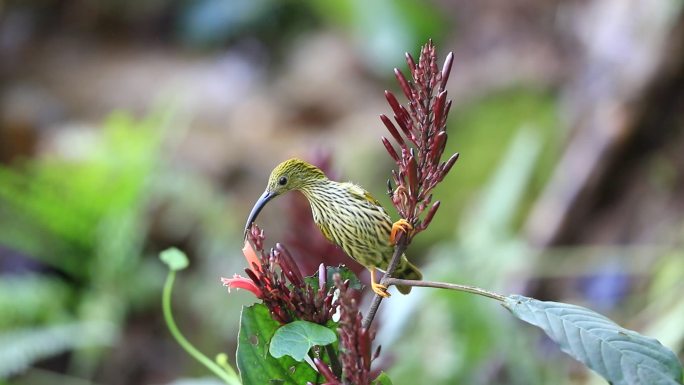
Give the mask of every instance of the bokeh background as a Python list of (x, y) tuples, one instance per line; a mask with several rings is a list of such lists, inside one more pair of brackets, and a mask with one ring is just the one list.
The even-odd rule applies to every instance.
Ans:
[[(435, 194), (443, 203), (430, 229), (418, 237), (409, 252), (428, 278), (585, 305), (662, 342), (682, 357), (684, 346), (684, 21), (681, 0), (477, 0), (333, 0), (26, 0), (0, 2), (0, 384), (217, 384), (172, 340), (161, 317), (160, 296), (166, 271), (156, 254), (173, 245), (189, 253), (192, 266), (178, 276), (174, 297), (175, 318), (190, 340), (211, 357), (222, 351), (234, 355), (240, 307), (253, 301), (248, 292), (227, 293), (218, 280), (246, 267), (240, 252), (243, 223), (275, 163), (292, 156), (328, 163), (330, 173), (361, 184), (388, 205), (384, 189), (392, 164), (378, 138), (386, 133), (377, 115), (389, 112), (382, 90), (397, 90), (391, 68), (405, 69), (404, 51), (417, 55), (420, 46), (432, 37), (442, 58), (451, 50), (456, 55), (448, 91), (454, 102), (449, 121), (449, 152), (461, 152), (460, 160)], [(452, 292), (416, 288), (410, 296), (395, 296), (383, 305), (377, 342), (384, 346), (376, 367), (387, 369), (395, 384), (599, 384), (604, 383), (558, 350), (542, 333), (517, 321), (493, 301)], [(271, 241), (296, 238), (302, 220), (301, 201), (284, 198), (272, 202), (259, 218)], [(298, 254), (314, 267), (319, 256)]]

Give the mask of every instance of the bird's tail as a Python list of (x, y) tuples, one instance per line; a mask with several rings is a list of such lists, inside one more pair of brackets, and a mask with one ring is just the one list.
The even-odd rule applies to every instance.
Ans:
[[(393, 274), (393, 277), (400, 279), (418, 280), (422, 280), (422, 275), (416, 266), (409, 262), (404, 254), (400, 263), (398, 267)], [(411, 290), (411, 286), (404, 286), (398, 285), (397, 288), (401, 294), (409, 294)]]

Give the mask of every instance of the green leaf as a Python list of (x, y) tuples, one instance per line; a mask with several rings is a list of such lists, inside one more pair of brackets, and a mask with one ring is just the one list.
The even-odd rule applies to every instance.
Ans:
[(279, 328), (275, 333), (271, 341), (270, 348), (270, 354), (277, 359), (286, 355), (291, 357), (298, 361), (303, 361), (311, 347), (319, 345), (322, 346), (330, 344), (337, 340), (336, 334), (331, 330), (321, 325), (306, 321), (295, 321)]
[(665, 347), (658, 341), (621, 327), (606, 317), (583, 307), (557, 302), (546, 302), (518, 295), (507, 296), (504, 304), (517, 318), (543, 329), (550, 338), (560, 345), (562, 350), (601, 375), (613, 385), (669, 385), (682, 384), (682, 366), (675, 354)]
[(392, 385), (392, 382), (389, 377), (385, 372), (382, 372), (372, 383), (372, 385)]
[(176, 248), (170, 248), (165, 250), (160, 253), (160, 258), (164, 263), (168, 265), (169, 269), (173, 271), (177, 271), (182, 270), (188, 267), (189, 263), (188, 259), (185, 253)]
[[(333, 287), (334, 285), (333, 277), (335, 273), (340, 274), (343, 282), (349, 279), (350, 283), (350, 287), (357, 290), (361, 290), (363, 286), (360, 281), (356, 276), (349, 268), (344, 265), (337, 266), (326, 266), (326, 288), (329, 289)], [(305, 278), (306, 284), (315, 288), (319, 288), (319, 278), (318, 273), (312, 275)]]
[(244, 385), (263, 385), (267, 384), (290, 385), (300, 385), (308, 382), (319, 383), (318, 373), (307, 362), (298, 362), (288, 356), (276, 358), (269, 353), (269, 344), (280, 324), (271, 318), (268, 308), (260, 303), (247, 307), (243, 307), (238, 338), (237, 363), (241, 378)]

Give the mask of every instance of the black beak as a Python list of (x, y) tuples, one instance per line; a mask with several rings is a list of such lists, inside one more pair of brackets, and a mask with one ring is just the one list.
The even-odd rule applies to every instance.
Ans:
[(276, 193), (266, 190), (260, 197), (255, 204), (252, 209), (248, 217), (244, 232), (244, 237), (246, 238), (248, 231), (260, 212), (267, 203), (277, 195)]

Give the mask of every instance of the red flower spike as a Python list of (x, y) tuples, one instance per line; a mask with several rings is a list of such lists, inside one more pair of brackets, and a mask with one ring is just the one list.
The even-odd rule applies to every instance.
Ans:
[(447, 138), (447, 135), (445, 131), (441, 131), (435, 136), (429, 156), (433, 162), (438, 163), (444, 150)]
[(328, 384), (341, 384), (332, 372), (329, 366), (322, 361), (318, 358), (314, 358), (314, 363), (320, 374), (322, 374), (326, 381), (329, 381)]
[(408, 171), (409, 192), (409, 196), (414, 197), (412, 196), (417, 196), (418, 191), (418, 165), (414, 156), (412, 154), (408, 159), (407, 171)]
[(440, 205), (440, 201), (436, 201), (432, 206), (426, 215), (423, 221), (422, 226), (425, 228), (427, 228), (431, 222)]
[(414, 142), (414, 139), (411, 132), (407, 122), (409, 121), (407, 117), (406, 119), (401, 118), (395, 114), (394, 113), (393, 117), (404, 134), (407, 138), (413, 142)]
[[(398, 101), (392, 92), (386, 90), (385, 92), (385, 96), (387, 100), (395, 114), (395, 120), (397, 119), (396, 118), (402, 115), (400, 105)], [(401, 127), (401, 123), (399, 120), (398, 122)]]
[(440, 92), (445, 90), (450, 74), (453, 62), (453, 58), (454, 58), (453, 52), (450, 52), (447, 56), (441, 72), (441, 81), (439, 90)]
[(407, 99), (411, 100), (413, 95), (412, 89), (409, 84), (407, 80), (403, 74), (399, 69), (395, 68), (394, 71), (395, 76), (397, 79), (403, 92)]
[(460, 154), (458, 153), (454, 153), (442, 167), (442, 178), (448, 173), (458, 159)]
[[(450, 110), (452, 103), (451, 99), (450, 101), (449, 99), (446, 104), (444, 115), (447, 116)], [(445, 124), (446, 126), (446, 122), (445, 120)]]
[(395, 161), (399, 161), (400, 160), (399, 156), (388, 140), (384, 137), (381, 137), (381, 140), (386, 149), (389, 154)]
[[(389, 143), (394, 151), (389, 153), (397, 167), (392, 173), (392, 180), (396, 186), (392, 193), (392, 201), (402, 218), (414, 225), (415, 231), (409, 236), (408, 241), (419, 232), (425, 230), (433, 218), (438, 206), (430, 206), (432, 189), (442, 181), (453, 165), (457, 157), (453, 156), (446, 162), (440, 161), (446, 147), (447, 137), (446, 131), (447, 117), (452, 104), (447, 95), (446, 86), (453, 63), (453, 55), (449, 53), (443, 65), (439, 68), (434, 44), (430, 40), (421, 50), (417, 62), (409, 53), (405, 56), (411, 78), (407, 78), (398, 68), (394, 72), (397, 80), (407, 100), (406, 104), (400, 104), (394, 95), (387, 90), (385, 94), (394, 116), (394, 123), (382, 114), (381, 119), (393, 136), (382, 140), (387, 149)], [(399, 131), (400, 137), (395, 136), (395, 131)], [(397, 144), (402, 151), (397, 151)], [(419, 219), (424, 215), (424, 220)]]
[(441, 128), (447, 122), (442, 122), (444, 116), (443, 114), (446, 100), (447, 92), (443, 90), (437, 97), (433, 107), (434, 111), (434, 116), (433, 120), (436, 127)]
[(392, 122), (391, 121), (386, 115), (382, 114), (379, 116), (394, 139), (399, 143), (401, 147), (405, 147), (405, 143), (403, 139)]
[(299, 319), (324, 325), (331, 320), (335, 309), (333, 302), (333, 290), (328, 290), (325, 285), (318, 288), (312, 288), (306, 284), (299, 268), (284, 245), (279, 244), (267, 254), (263, 251), (264, 233), (255, 224), (247, 234), (254, 247), (245, 246), (245, 256), (251, 263), (252, 267), (245, 269), (248, 278), (237, 276), (221, 279), (229, 288), (239, 288), (249, 290), (257, 295), (269, 309), (273, 318), (281, 323), (286, 323)]
[(292, 278), (288, 277), (292, 282), (296, 286), (300, 286), (304, 285), (304, 279), (302, 274), (289, 252), (285, 249), (283, 245), (277, 242), (275, 248), (276, 249), (274, 254), (278, 256), (277, 257), (279, 262), (283, 263), (282, 267), (284, 271), (291, 274)]
[(340, 338), (340, 360), (342, 364), (343, 374), (341, 379), (345, 384), (366, 385), (370, 385), (371, 381), (370, 369), (373, 357), (371, 345), (375, 336), (374, 333), (362, 327), (362, 315), (358, 309), (358, 305), (351, 294), (353, 292), (349, 287), (349, 281), (342, 282), (339, 274), (334, 275), (335, 285), (339, 291), (339, 296), (337, 301), (340, 311), (340, 317), (338, 333)]
[(415, 60), (413, 58), (411, 54), (407, 52), (408, 53), (405, 53), (406, 62), (407, 62), (411, 75), (412, 74), (415, 72), (416, 66)]
[(404, 121), (403, 122), (405, 129), (409, 131), (409, 137), (413, 138), (413, 142), (415, 143), (416, 137), (413, 132), (415, 128), (413, 122), (411, 113), (402, 105), (400, 105), (399, 108), (400, 113)]

